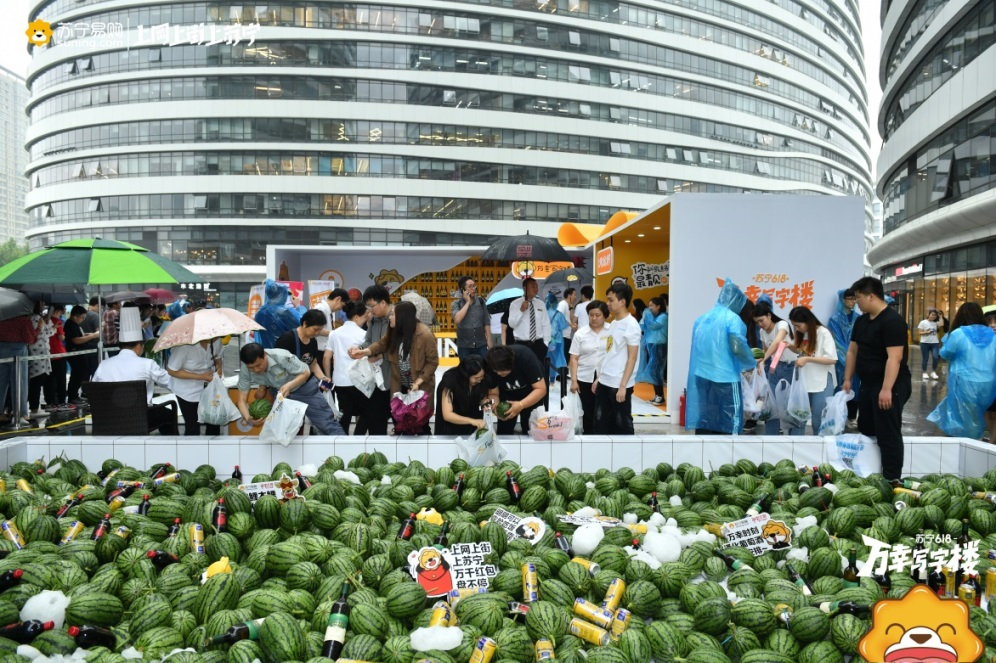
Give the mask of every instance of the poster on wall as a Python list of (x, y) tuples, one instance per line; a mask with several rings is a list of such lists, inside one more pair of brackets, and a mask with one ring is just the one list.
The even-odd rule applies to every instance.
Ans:
[(250, 318), (254, 318), (256, 313), (263, 304), (265, 295), (265, 286), (262, 284), (252, 285), (250, 289), (248, 308), (247, 314)]
[[(835, 310), (837, 290), (847, 287), (864, 274), (864, 199), (854, 196), (831, 196), (695, 194), (674, 196), (671, 200), (670, 256), (668, 276), (671, 283), (669, 316), (668, 383), (671, 392), (680, 395), (687, 382), (692, 327), (696, 319), (714, 306), (725, 278), (731, 278), (750, 299), (755, 300), (764, 293), (772, 299), (774, 311), (784, 320), (794, 306), (807, 306), (824, 325)], [(787, 220), (794, 220), (798, 233), (785, 233)], [(678, 398), (668, 398), (669, 412), (677, 412)]]
[(635, 291), (662, 288), (669, 286), (670, 261), (666, 261), (658, 263), (639, 261), (631, 264), (631, 271), (632, 275), (630, 283)]
[(287, 308), (295, 308), (294, 299), (299, 298), (303, 299), (304, 291), (304, 283), (301, 281), (276, 281), (279, 283), (288, 286), (291, 296), (286, 304)]
[(335, 280), (308, 280), (308, 308), (314, 308), (328, 296), (337, 286)]

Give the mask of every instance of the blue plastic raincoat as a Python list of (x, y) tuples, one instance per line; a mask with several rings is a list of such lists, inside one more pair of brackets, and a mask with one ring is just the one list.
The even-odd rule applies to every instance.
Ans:
[(756, 363), (746, 338), (746, 326), (738, 315), (748, 299), (731, 280), (727, 279), (713, 308), (695, 321), (692, 334), (686, 404), (686, 429), (704, 429), (729, 434), (738, 434), (743, 428), (744, 412), (740, 384), (741, 372), (755, 368)]
[(948, 436), (976, 439), (980, 438), (985, 428), (984, 413), (996, 397), (996, 333), (987, 325), (967, 325), (949, 332), (944, 339), (939, 355), (949, 362), (947, 395), (926, 419), (938, 425)]
[[(845, 290), (841, 289), (837, 293), (838, 300), (835, 312), (828, 321), (827, 326), (834, 340), (837, 354), (837, 362), (835, 366), (838, 390), (843, 383), (847, 350), (849, 346), (854, 323), (860, 315), (857, 310), (853, 309), (848, 314), (843, 301)], [(852, 391), (857, 395), (859, 381), (856, 375), (852, 378)]]
[(265, 281), (265, 302), (255, 314), (254, 320), (265, 327), (265, 330), (255, 331), (258, 342), (265, 348), (273, 348), (277, 339), (280, 335), (289, 330), (294, 330), (299, 326), (300, 316), (294, 309), (290, 309), (286, 306), (289, 299), (289, 289), (287, 285), (278, 283), (270, 278)]
[(546, 354), (550, 360), (550, 379), (554, 380), (558, 374), (558, 369), (568, 366), (564, 350), (565, 346), (563, 332), (571, 326), (561, 312), (557, 311), (557, 298), (551, 291), (546, 297), (545, 303), (551, 327), (551, 337)]
[(666, 364), (667, 331), (668, 317), (666, 312), (662, 312), (655, 316), (649, 307), (643, 311), (643, 317), (640, 324), (643, 331), (640, 347), (640, 358), (636, 381), (656, 385), (663, 385)]

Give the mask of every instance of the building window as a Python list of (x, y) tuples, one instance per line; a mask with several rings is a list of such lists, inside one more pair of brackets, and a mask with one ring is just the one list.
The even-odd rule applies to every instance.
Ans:
[(756, 161), (755, 172), (765, 175), (772, 175), (772, 171), (771, 164), (766, 162), (760, 161)]
[(580, 47), (581, 44), (580, 33), (575, 31), (569, 31), (568, 36), (569, 43), (571, 46)]
[(761, 75), (756, 73), (754, 79), (753, 84), (760, 88), (765, 88), (769, 87), (770, 83), (770, 79), (766, 76)]
[(102, 202), (100, 198), (90, 198), (88, 205), (88, 212), (103, 212)]

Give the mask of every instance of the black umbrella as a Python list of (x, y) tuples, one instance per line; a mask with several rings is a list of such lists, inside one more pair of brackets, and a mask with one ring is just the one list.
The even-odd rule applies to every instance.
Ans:
[(546, 237), (529, 235), (528, 230), (525, 235), (502, 238), (490, 246), (481, 256), (481, 260), (514, 261), (540, 261), (544, 262), (571, 261), (570, 256), (560, 244), (554, 239)]
[(583, 285), (591, 285), (595, 278), (589, 269), (573, 267), (559, 270), (551, 273), (545, 280), (545, 285), (564, 283), (572, 287), (579, 287)]
[(0, 288), (0, 320), (5, 320), (25, 315), (30, 315), (34, 309), (34, 304), (31, 299), (21, 292), (4, 288)]

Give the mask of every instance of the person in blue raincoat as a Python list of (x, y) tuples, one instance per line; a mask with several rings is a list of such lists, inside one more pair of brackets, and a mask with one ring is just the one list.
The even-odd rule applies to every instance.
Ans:
[(692, 332), (686, 406), (686, 429), (705, 434), (740, 434), (744, 424), (743, 395), (740, 388), (741, 373), (756, 369), (756, 361), (746, 339), (746, 326), (740, 316), (741, 311), (747, 303), (747, 298), (731, 280), (726, 279), (715, 306), (695, 321)]
[[(835, 393), (840, 390), (843, 381), (847, 350), (850, 344), (851, 334), (854, 324), (860, 314), (855, 308), (856, 299), (854, 291), (849, 288), (837, 291), (837, 304), (836, 309), (826, 325), (834, 340), (836, 348), (837, 360), (835, 367), (837, 380)], [(847, 402), (849, 424), (854, 425), (857, 414), (857, 394), (860, 387), (860, 381), (856, 375), (852, 378), (851, 388), (856, 397)]]
[(658, 296), (651, 299), (648, 306), (644, 311), (640, 324), (643, 331), (640, 350), (640, 363), (636, 379), (637, 381), (653, 385), (655, 394), (652, 404), (659, 405), (664, 403), (664, 390), (667, 358), (668, 322), (667, 305), (664, 297)]
[(557, 299), (552, 291), (547, 293), (545, 304), (551, 327), (551, 338), (547, 350), (547, 356), (550, 361), (550, 381), (556, 380), (558, 373), (558, 369), (568, 365), (565, 355), (565, 348), (563, 332), (570, 327), (569, 321), (567, 321), (562, 313), (557, 310)]
[(996, 397), (996, 333), (987, 325), (981, 308), (977, 303), (967, 302), (960, 307), (944, 340), (940, 353), (948, 363), (948, 383), (946, 396), (928, 416), (927, 420), (937, 424), (948, 436), (980, 439), (985, 431), (985, 412)]
[(265, 283), (265, 302), (255, 314), (254, 319), (258, 324), (263, 325), (266, 329), (255, 332), (257, 336), (257, 341), (265, 349), (271, 349), (275, 347), (276, 340), (286, 331), (294, 330), (299, 326), (300, 316), (295, 310), (286, 307), (290, 296), (288, 286), (267, 278)]

